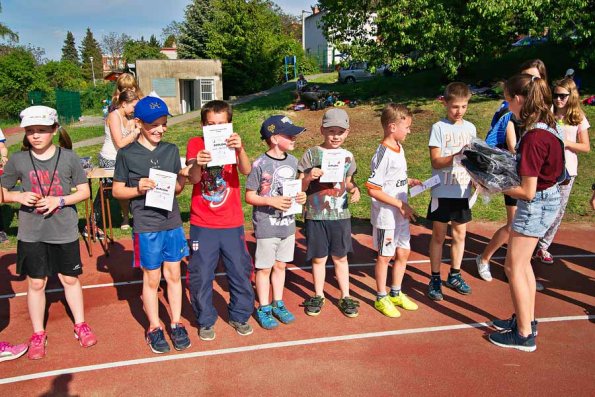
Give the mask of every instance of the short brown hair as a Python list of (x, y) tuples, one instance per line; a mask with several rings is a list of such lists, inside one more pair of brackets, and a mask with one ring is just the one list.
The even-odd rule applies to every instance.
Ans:
[(398, 122), (399, 120), (403, 120), (407, 118), (412, 118), (412, 111), (403, 104), (389, 103), (384, 108), (381, 115), (381, 123), (383, 128), (387, 128), (389, 124)]
[(201, 109), (201, 124), (205, 125), (207, 118), (207, 114), (211, 112), (218, 113), (227, 113), (227, 118), (229, 123), (233, 122), (232, 121), (233, 111), (231, 105), (224, 101), (220, 100), (213, 100), (206, 103)]
[(471, 96), (471, 92), (467, 84), (460, 82), (452, 82), (446, 86), (444, 93), (444, 101), (448, 102), (454, 99), (466, 99), (468, 100)]

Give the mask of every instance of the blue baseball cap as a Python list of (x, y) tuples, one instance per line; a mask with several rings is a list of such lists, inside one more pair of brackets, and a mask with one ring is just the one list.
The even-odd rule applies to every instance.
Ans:
[(276, 134), (280, 134), (290, 136), (294, 136), (299, 134), (306, 130), (305, 128), (294, 125), (292, 121), (286, 116), (280, 115), (275, 115), (268, 118), (262, 123), (260, 131), (261, 139), (267, 139), (271, 137)]
[(151, 96), (147, 96), (138, 101), (134, 109), (134, 116), (142, 121), (147, 123), (151, 123), (157, 119), (163, 116), (170, 116), (167, 105), (161, 98)]

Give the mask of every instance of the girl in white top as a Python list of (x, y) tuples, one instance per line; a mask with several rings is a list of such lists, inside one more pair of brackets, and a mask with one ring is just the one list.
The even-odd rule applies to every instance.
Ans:
[[(134, 108), (139, 99), (138, 93), (132, 90), (125, 90), (119, 95), (115, 105), (115, 110), (109, 113), (105, 123), (105, 138), (103, 146), (98, 156), (99, 166), (102, 168), (114, 168), (117, 151), (121, 148), (135, 141), (139, 133), (139, 129), (135, 127), (134, 120), (130, 118), (134, 113)], [(128, 200), (119, 200), (122, 213), (122, 220), (121, 229), (126, 230), (130, 229), (129, 222), (129, 204)], [(101, 228), (100, 221), (100, 208), (99, 195), (96, 195), (94, 206), (96, 217), (95, 221)]]
[(560, 186), (561, 199), (560, 208), (556, 219), (546, 233), (544, 237), (540, 238), (537, 247), (537, 257), (544, 263), (550, 264), (553, 263), (553, 257), (548, 251), (563, 218), (574, 181), (577, 175), (578, 165), (577, 153), (588, 153), (590, 150), (590, 145), (588, 129), (590, 125), (583, 112), (580, 106), (580, 100), (577, 87), (572, 78), (564, 78), (554, 84), (553, 95), (554, 114), (559, 125), (562, 127), (564, 135), (565, 157), (566, 168), (570, 177), (570, 182)]

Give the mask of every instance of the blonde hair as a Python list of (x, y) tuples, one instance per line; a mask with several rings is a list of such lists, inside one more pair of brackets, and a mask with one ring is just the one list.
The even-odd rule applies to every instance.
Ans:
[(381, 123), (383, 128), (386, 129), (389, 124), (398, 122), (407, 118), (411, 118), (412, 114), (411, 110), (402, 104), (390, 103), (385, 106), (382, 112), (381, 117)]
[(506, 81), (504, 89), (506, 95), (511, 98), (516, 95), (524, 97), (525, 99), (520, 112), (520, 118), (521, 124), (525, 130), (537, 122), (543, 122), (552, 128), (556, 128), (556, 123), (555, 118), (551, 110), (551, 92), (545, 80), (528, 74), (518, 74)]
[(468, 100), (471, 96), (471, 92), (467, 84), (460, 82), (452, 82), (446, 86), (444, 93), (444, 101), (449, 102), (454, 99), (466, 99)]
[(576, 126), (580, 124), (584, 118), (584, 114), (581, 108), (580, 103), (580, 99), (578, 94), (578, 90), (575, 83), (573, 79), (568, 77), (569, 78), (564, 78), (555, 82), (553, 88), (559, 87), (564, 89), (568, 91), (569, 95), (565, 108), (565, 114), (563, 119), (564, 123), (569, 125)]
[(116, 81), (116, 87), (112, 96), (112, 105), (114, 108), (118, 108), (120, 94), (127, 90), (134, 91), (140, 100), (144, 96), (138, 85), (134, 76), (128, 73), (124, 73), (120, 75)]

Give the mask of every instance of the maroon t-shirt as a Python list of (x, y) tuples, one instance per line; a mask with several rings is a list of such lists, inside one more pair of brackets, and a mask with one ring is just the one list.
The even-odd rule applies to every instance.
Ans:
[(559, 139), (551, 133), (542, 129), (533, 129), (525, 133), (521, 140), (519, 151), (521, 159), (519, 165), (519, 176), (537, 177), (537, 191), (542, 191), (556, 184), (558, 178), (561, 174), (564, 166), (562, 145)]

